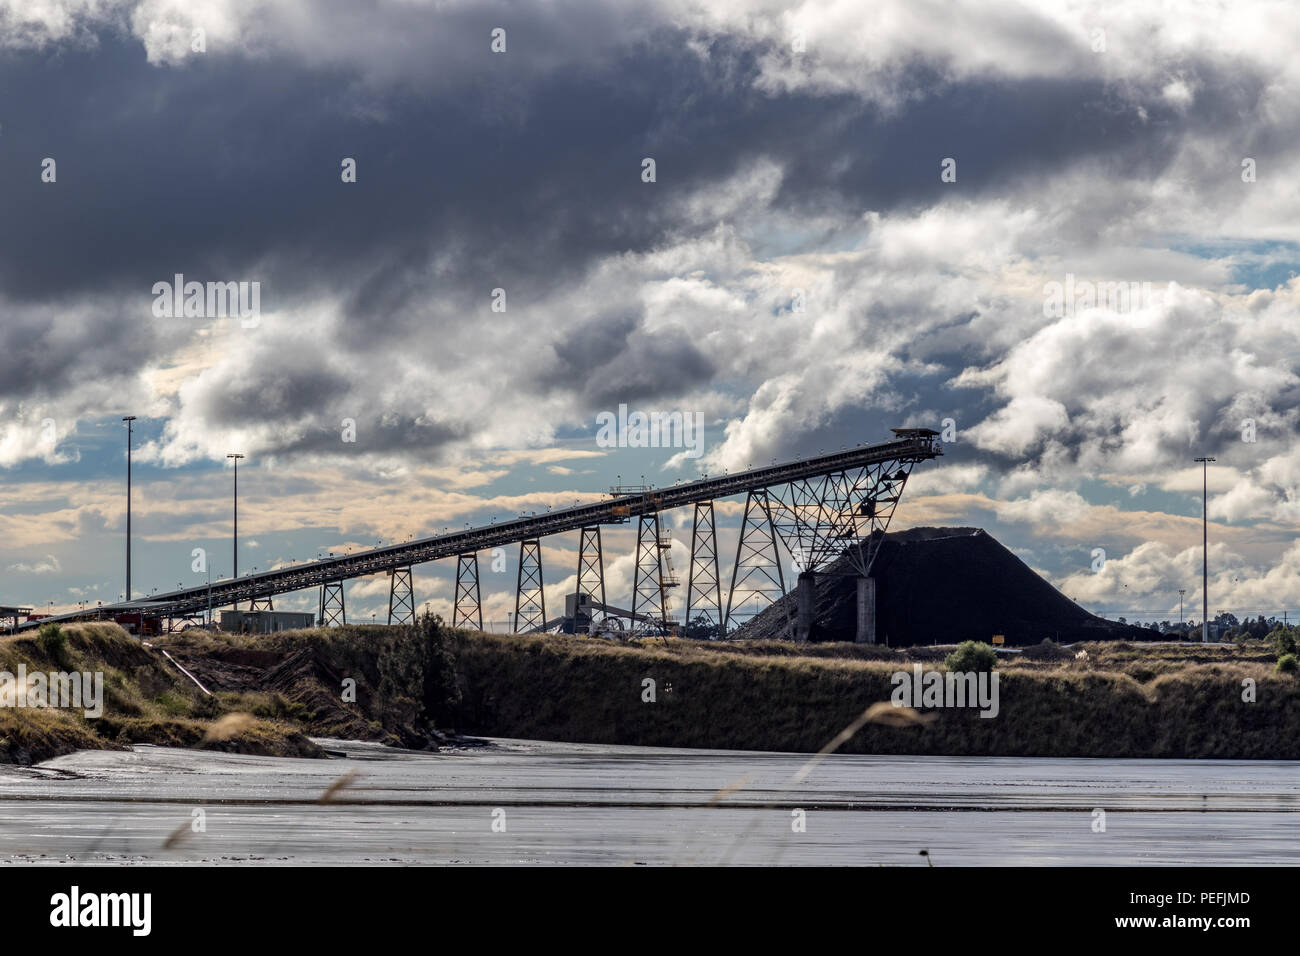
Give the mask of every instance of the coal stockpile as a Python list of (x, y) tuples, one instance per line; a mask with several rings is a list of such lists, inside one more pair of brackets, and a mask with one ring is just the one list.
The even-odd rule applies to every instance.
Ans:
[[(968, 640), (991, 642), (993, 635), (1002, 634), (1008, 647), (1036, 644), (1047, 638), (1061, 644), (1090, 640), (1142, 640), (1159, 636), (1150, 630), (1104, 620), (1079, 607), (983, 530), (972, 528), (917, 528), (884, 536), (871, 576), (877, 580), (877, 643), (892, 646), (950, 644)], [(850, 563), (843, 556), (816, 578), (811, 641), (851, 641), (855, 640), (857, 577)], [(735, 636), (747, 639), (775, 639), (785, 636), (786, 613), (794, 617), (794, 597), (792, 593), (749, 621)]]

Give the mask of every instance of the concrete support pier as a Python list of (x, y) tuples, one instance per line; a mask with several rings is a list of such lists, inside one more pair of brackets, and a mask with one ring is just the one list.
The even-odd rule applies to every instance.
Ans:
[(815, 598), (815, 575), (810, 570), (801, 573), (797, 579), (796, 594), (796, 612), (794, 638), (796, 642), (805, 643), (809, 641), (813, 620), (813, 610)]
[(855, 643), (877, 644), (877, 581), (873, 578), (860, 576), (857, 580), (857, 619)]

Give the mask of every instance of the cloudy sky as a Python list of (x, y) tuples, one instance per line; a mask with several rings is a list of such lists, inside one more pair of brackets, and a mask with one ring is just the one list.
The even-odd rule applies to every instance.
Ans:
[[(1300, 375), (1300, 58), (1300, 6), (1289, 2), (967, 2), (779, 3), (756, 0), (510, 3), (471, 0), (0, 0), (0, 604), (116, 600), (123, 589), (125, 414), (136, 414), (135, 589), (193, 586), (192, 548), (208, 548), (216, 577), (230, 574), (230, 452), (239, 452), (242, 571), (594, 499), (618, 480), (660, 484), (885, 438), (891, 425), (952, 426), (943, 459), (918, 467), (897, 524), (983, 526), (1089, 609), (1176, 621), (1180, 587), (1200, 607), (1200, 454), (1218, 458), (1210, 470), (1211, 610), (1276, 613), (1300, 606)], [(705, 453), (599, 447), (596, 416), (619, 407), (703, 414)], [(190, 282), (260, 282), (260, 319), (156, 316), (153, 286), (180, 273)], [(577, 536), (545, 541), (552, 601), (573, 583)], [(446, 613), (454, 567), (417, 569), (418, 600)], [(607, 535), (612, 597), (631, 589), (631, 534)], [(351, 585), (350, 615), (384, 614), (385, 578)], [(505, 620), (515, 555), (504, 572), (485, 572), (489, 618)], [(719, 510), (724, 548), (734, 546), (740, 501)], [(314, 594), (276, 605), (313, 607)]]

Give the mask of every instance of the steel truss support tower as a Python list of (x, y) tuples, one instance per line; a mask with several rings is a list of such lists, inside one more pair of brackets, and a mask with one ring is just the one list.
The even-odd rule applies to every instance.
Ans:
[(716, 527), (713, 501), (695, 503), (686, 602), (683, 625), (688, 638), (697, 636), (692, 630), (694, 618), (704, 618), (703, 627), (712, 628), (715, 639), (725, 636), (723, 626), (724, 619), (721, 604), (719, 559), (716, 542)]
[(453, 614), (453, 628), (471, 628), (479, 631), (483, 631), (477, 552), (458, 555), (455, 598)]
[(543, 585), (542, 557), (539, 539), (528, 539), (520, 542), (520, 556), (518, 572), (514, 624), (515, 633), (526, 633), (542, 628), (546, 621)]
[[(748, 491), (724, 623), (724, 632), (729, 631), (742, 609), (748, 606), (753, 609), (746, 614), (746, 620), (785, 596), (785, 589), (781, 558), (767, 489)], [(791, 630), (787, 606), (787, 631)]]
[[(663, 569), (659, 514), (655, 513), (639, 515), (638, 535), (632, 606), (633, 615), (643, 615), (658, 622), (666, 629), (666, 610), (664, 592), (666, 585)], [(654, 625), (634, 619), (634, 630), (643, 632), (651, 629)]]
[(250, 611), (274, 611), (273, 598), (269, 596), (262, 598), (255, 598), (250, 601)]
[(339, 580), (322, 584), (320, 595), (320, 610), (319, 619), (321, 626), (340, 626), (346, 624), (345, 600), (343, 582)]
[(587, 594), (594, 603), (607, 604), (603, 568), (603, 557), (600, 526), (582, 527), (581, 532), (576, 589), (578, 594)]
[(412, 566), (397, 568), (390, 571), (390, 591), (388, 613), (388, 624), (413, 624), (415, 620), (415, 605), (413, 593)]
[(769, 511), (776, 533), (791, 553), (798, 573), (822, 571), (841, 554), (847, 554), (849, 562), (860, 576), (869, 576), (874, 560), (911, 470), (912, 461), (895, 460), (875, 463), (852, 470), (831, 473), (812, 479), (801, 479), (770, 489)]

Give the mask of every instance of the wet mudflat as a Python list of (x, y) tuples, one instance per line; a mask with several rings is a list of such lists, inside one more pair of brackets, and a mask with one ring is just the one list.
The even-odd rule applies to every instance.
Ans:
[(436, 754), (395, 751), (369, 744), (324, 742), (345, 757), (326, 761), (237, 756), (144, 746), (129, 752), (80, 752), (31, 768), (0, 767), (0, 862), (264, 864), (781, 864), (927, 866), (965, 865), (1300, 864), (1300, 765), (1289, 762), (831, 756), (810, 768), (808, 755), (629, 747), (498, 740), (491, 747)]

